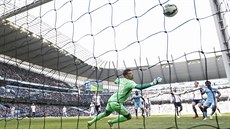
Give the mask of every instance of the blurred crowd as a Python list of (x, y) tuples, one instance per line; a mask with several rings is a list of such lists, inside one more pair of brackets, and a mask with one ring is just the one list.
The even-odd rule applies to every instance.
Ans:
[(6, 78), (13, 79), (18, 81), (22, 81), (36, 83), (46, 85), (54, 86), (65, 87), (70, 88), (69, 84), (66, 83), (55, 79), (42, 74), (39, 74), (34, 72), (30, 70), (28, 70), (5, 63), (0, 62), (0, 75), (2, 78)]
[[(1, 100), (0, 105), (0, 117), (31, 117), (31, 105), (33, 102), (36, 106), (36, 115), (34, 116), (41, 117), (56, 117), (63, 116), (63, 107), (66, 107), (67, 116), (79, 116), (77, 115), (85, 116), (89, 115), (90, 106), (92, 99), (95, 94), (92, 92), (80, 93), (68, 84), (50, 77), (27, 70), (15, 66), (0, 62), (0, 78), (1, 76), (0, 85), (0, 96)], [(171, 111), (174, 111), (172, 105), (170, 101), (171, 95), (169, 94), (162, 94), (161, 96), (155, 97), (151, 99), (152, 107), (152, 112), (161, 114), (168, 113)], [(230, 91), (229, 85), (218, 83), (220, 84), (215, 85), (220, 88), (222, 95), (221, 101), (223, 102), (226, 101), (229, 95)], [(106, 103), (112, 93), (106, 92), (100, 92), (99, 94), (104, 103), (101, 105), (103, 111)], [(189, 94), (182, 95), (182, 102), (187, 103), (191, 102), (191, 94), (187, 93)], [(148, 92), (149, 95), (153, 95), (168, 89), (159, 90), (143, 91), (143, 95)], [(129, 101), (124, 104), (126, 105), (132, 114), (134, 112), (132, 102)], [(181, 87), (178, 89), (182, 91), (193, 87), (192, 85), (185, 87)], [(190, 108), (187, 109), (183, 110), (189, 112)], [(222, 103), (222, 107), (226, 106)]]

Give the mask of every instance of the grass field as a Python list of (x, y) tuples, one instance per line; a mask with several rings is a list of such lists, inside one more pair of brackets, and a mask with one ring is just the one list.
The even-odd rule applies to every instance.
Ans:
[[(177, 127), (180, 129), (186, 129), (190, 128), (197, 129), (213, 129), (218, 127), (217, 124), (218, 122), (220, 129), (230, 129), (230, 113), (226, 113), (221, 115), (216, 118), (215, 116), (213, 120), (209, 120), (203, 121), (201, 117), (197, 119), (192, 119), (192, 115), (184, 115), (180, 118), (175, 119), (173, 115), (154, 115), (150, 117), (145, 118), (145, 123), (142, 118), (136, 119), (134, 118), (126, 122), (120, 123), (119, 125), (115, 124), (113, 129), (161, 129), (172, 128), (176, 128), (175, 120), (176, 122), (177, 120)], [(37, 118), (33, 119), (27, 118), (21, 119), (1, 119), (0, 124), (0, 129), (87, 129), (87, 121), (91, 119), (88, 117), (80, 117), (78, 120), (78, 117), (62, 118), (58, 117), (60, 118)], [(93, 124), (90, 129), (109, 129), (107, 122), (110, 118), (111, 119), (115, 118), (111, 116), (103, 119), (97, 122), (96, 127)], [(209, 126), (204, 126), (204, 125), (208, 125)], [(144, 127), (145, 124), (145, 128)]]

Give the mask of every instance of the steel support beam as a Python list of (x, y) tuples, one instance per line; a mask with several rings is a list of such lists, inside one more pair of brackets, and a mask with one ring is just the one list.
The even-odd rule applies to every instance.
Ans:
[(226, 28), (226, 20), (222, 13), (220, 12), (224, 12), (225, 9), (223, 8), (224, 6), (222, 2), (219, 1), (221, 0), (209, 0), (211, 8), (213, 14), (217, 14), (213, 16), (214, 20), (218, 36), (219, 40), (220, 48), (223, 50), (227, 49), (227, 51), (222, 52), (222, 56), (225, 69), (228, 81), (230, 86), (230, 63), (229, 65), (230, 60), (229, 39), (228, 41), (229, 37), (228, 30)]
[(17, 9), (13, 11), (3, 15), (4, 16), (0, 17), (0, 20), (6, 19), (13, 16), (17, 15), (26, 11), (32, 9), (41, 5), (47, 3), (51, 1), (54, 1), (52, 0), (38, 0), (32, 3)]

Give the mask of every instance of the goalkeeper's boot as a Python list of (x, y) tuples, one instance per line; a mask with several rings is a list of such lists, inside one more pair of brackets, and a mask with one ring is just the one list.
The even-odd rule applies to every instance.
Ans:
[(92, 125), (90, 121), (88, 121), (87, 124), (87, 128), (90, 129), (91, 124)]
[(108, 123), (110, 127), (110, 129), (113, 129), (113, 123), (112, 125), (111, 120), (109, 120)]

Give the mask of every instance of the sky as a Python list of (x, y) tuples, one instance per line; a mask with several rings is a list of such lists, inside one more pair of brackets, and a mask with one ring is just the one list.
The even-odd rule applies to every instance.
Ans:
[[(87, 63), (104, 67), (114, 67), (118, 68), (131, 67), (142, 65), (152, 65), (158, 63), (160, 57), (160, 60), (172, 60), (184, 55), (186, 53), (201, 50), (205, 52), (210, 52), (214, 50), (220, 50), (219, 43), (213, 17), (197, 20), (195, 18), (203, 18), (212, 15), (209, 0), (127, 0), (121, 0), (117, 1), (113, 0), (72, 0), (55, 0), (48, 3), (23, 13), (40, 19), (41, 21), (38, 26), (44, 23), (57, 30), (55, 30), (47, 31), (43, 36), (52, 41), (56, 41), (56, 38), (52, 39), (48, 38), (50, 32), (57, 31), (68, 37), (71, 43), (61, 42), (55, 42), (53, 43), (77, 56)], [(178, 9), (178, 13), (173, 17), (168, 18), (164, 16), (162, 6), (159, 5), (159, 1), (164, 5), (167, 4), (175, 4)], [(199, 54), (195, 53), (187, 56), (187, 60), (192, 59), (199, 58)], [(80, 50), (78, 50), (79, 46), (88, 50), (84, 57), (78, 56), (85, 53)], [(19, 0), (17, 6), (23, 5), (27, 2), (23, 0)], [(111, 62), (115, 66), (108, 66), (110, 63), (100, 63), (100, 61)], [(185, 61), (185, 57), (180, 59), (175, 61)], [(30, 25), (34, 22), (28, 20)], [(28, 0), (27, 3), (31, 2), (33, 0)], [(28, 30), (31, 27), (25, 26)], [(107, 4), (110, 1), (111, 5)], [(169, 33), (164, 33), (165, 30)], [(12, 20), (17, 18), (13, 17)], [(137, 18), (132, 17), (137, 16)]]

